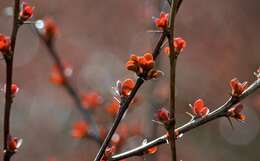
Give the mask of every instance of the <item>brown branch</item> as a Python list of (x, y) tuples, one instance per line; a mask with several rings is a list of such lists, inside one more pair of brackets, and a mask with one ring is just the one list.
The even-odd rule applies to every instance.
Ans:
[(99, 131), (96, 123), (88, 110), (85, 110), (82, 104), (81, 98), (78, 91), (76, 90), (70, 82), (65, 74), (65, 68), (57, 51), (56, 50), (54, 42), (54, 39), (49, 40), (49, 41), (45, 39), (45, 37), (40, 33), (38, 29), (34, 27), (35, 30), (37, 34), (42, 41), (45, 45), (48, 50), (48, 52), (56, 65), (57, 65), (59, 71), (63, 79), (63, 83), (62, 85), (69, 95), (70, 95), (74, 102), (78, 110), (83, 116), (86, 121), (90, 123), (93, 129), (93, 132), (89, 134), (88, 133), (88, 137), (92, 139), (98, 143), (101, 144), (102, 141), (101, 140), (99, 135)]
[(8, 141), (10, 134), (10, 121), (11, 107), (13, 100), (13, 98), (11, 90), (12, 83), (13, 63), (13, 59), (15, 48), (17, 34), (20, 24), (19, 20), (20, 6), (20, 0), (15, 0), (14, 3), (13, 26), (11, 38), (10, 50), (6, 55), (5, 53), (4, 57), (6, 64), (6, 74), (5, 99), (4, 121), (4, 150), (4, 158), (3, 156), (4, 161), (9, 161), (13, 154), (14, 154), (12, 151), (8, 150)]
[[(120, 109), (118, 114), (110, 130), (105, 139), (105, 140), (102, 145), (94, 161), (100, 161), (104, 153), (107, 146), (108, 146), (111, 139), (118, 126), (128, 107), (132, 99), (130, 96), (134, 93), (138, 92), (133, 90), (128, 98), (126, 102), (122, 102), (121, 106), (120, 104)], [(167, 36), (167, 31), (166, 33), (164, 29), (153, 51), (153, 57), (155, 61), (156, 59), (160, 53), (161, 48)], [(139, 77), (137, 80), (137, 82), (134, 88), (135, 90), (137, 87), (137, 91), (141, 85), (142, 85), (144, 81), (143, 79)], [(181, 0), (177, 4), (183, 1)], [(177, 12), (179, 10), (176, 10), (176, 14)], [(131, 99), (129, 99), (130, 97)], [(179, 5), (178, 6), (179, 8)]]
[(175, 3), (171, 3), (170, 19), (169, 23), (169, 27), (167, 30), (167, 36), (170, 50), (170, 54), (169, 58), (170, 62), (170, 127), (172, 127), (168, 129), (169, 136), (169, 142), (171, 149), (171, 155), (172, 161), (176, 161), (177, 160), (176, 153), (176, 147), (174, 131), (176, 122), (175, 115), (175, 104), (176, 100), (175, 93), (175, 85), (176, 73), (177, 53), (174, 48), (173, 43), (174, 38), (175, 22), (175, 18), (178, 10), (180, 6), (182, 1), (178, 0), (177, 0), (173, 2)]
[[(129, 106), (129, 105), (134, 97), (138, 90), (144, 82), (144, 79), (140, 77), (139, 77), (133, 89), (130, 94), (125, 101), (121, 102), (120, 107), (120, 109), (115, 119), (111, 128), (104, 141), (95, 158), (95, 161), (100, 161), (105, 151), (107, 146), (108, 146), (110, 141), (125, 113)], [(166, 37), (166, 36), (165, 32), (163, 32), (160, 37), (153, 51), (153, 56), (155, 61), (158, 56), (159, 54), (164, 41)]]
[[(225, 116), (227, 115), (228, 110), (241, 101), (252, 94), (258, 89), (260, 88), (260, 79), (258, 79), (248, 87), (246, 91), (244, 91), (242, 95), (237, 98), (231, 97), (221, 106), (217, 108), (206, 116), (204, 117), (195, 119), (176, 129), (175, 130), (175, 137), (181, 134), (183, 134), (191, 130), (201, 126), (209, 122)], [(146, 153), (148, 149), (159, 145), (168, 143), (169, 136), (168, 135), (164, 135), (160, 137), (140, 146), (131, 150), (127, 151), (123, 153), (112, 156), (110, 160), (108, 161), (115, 161), (135, 156), (140, 156), (146, 154)]]

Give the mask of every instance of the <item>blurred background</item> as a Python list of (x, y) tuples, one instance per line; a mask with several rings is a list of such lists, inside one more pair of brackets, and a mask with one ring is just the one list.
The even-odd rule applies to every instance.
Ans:
[[(123, 67), (132, 52), (141, 55), (145, 52), (152, 50), (159, 37), (159, 33), (151, 33), (146, 31), (155, 29), (153, 22), (154, 18), (159, 16), (160, 11), (168, 11), (167, 2), (162, 0), (118, 0), (102, 1), (80, 0), (61, 0), (57, 1), (49, 0), (30, 0), (29, 3), (35, 6), (33, 20), (41, 19), (47, 16), (55, 20), (59, 28), (59, 33), (56, 43), (56, 48), (62, 60), (71, 63), (73, 71), (70, 81), (80, 94), (91, 92), (98, 92), (104, 101), (94, 109), (90, 109), (99, 126), (105, 129), (110, 127), (113, 119), (105, 108), (113, 101), (112, 88), (117, 80), (123, 80), (127, 78), (135, 78), (134, 74)], [(177, 126), (181, 126), (191, 118), (184, 112), (190, 111), (188, 104), (199, 98), (203, 98), (207, 106), (212, 110), (221, 105), (227, 100), (230, 90), (228, 83), (234, 77), (251, 82), (256, 78), (252, 74), (260, 64), (260, 30), (260, 2), (256, 0), (247, 1), (237, 0), (222, 0), (214, 1), (204, 0), (188, 1), (184, 0), (177, 17), (176, 28), (176, 35), (184, 38), (187, 42), (187, 46), (179, 57), (177, 68)], [(74, 122), (81, 119), (81, 115), (77, 110), (73, 101), (62, 86), (56, 85), (49, 81), (54, 63), (44, 45), (29, 25), (24, 25), (19, 31), (15, 55), (14, 82), (21, 88), (14, 101), (11, 118), (11, 130), (13, 135), (23, 138), (23, 145), (17, 154), (13, 157), (12, 161), (90, 161), (94, 159), (99, 146), (95, 141), (87, 138), (78, 140), (72, 137), (70, 132)], [(235, 127), (233, 131), (226, 118), (217, 120), (187, 133), (177, 141), (178, 159), (184, 161), (259, 161), (260, 135), (259, 131), (260, 107), (260, 90), (243, 102), (247, 118), (244, 123), (233, 121)], [(159, 56), (157, 67), (165, 73), (164, 78), (147, 82), (138, 93), (137, 100), (122, 122), (128, 131), (134, 131), (134, 135), (128, 136), (120, 145), (118, 151), (123, 151), (140, 145), (144, 139), (153, 139), (165, 133), (163, 128), (152, 122), (154, 112), (157, 108), (164, 107), (168, 108), (169, 78), (169, 64), (167, 56), (163, 53)], [(10, 35), (13, 17), (6, 16), (6, 8), (13, 5), (13, 0), (0, 1), (0, 33)], [(170, 161), (169, 145), (162, 145), (156, 154), (126, 159), (133, 161), (145, 160), (158, 161)], [(5, 62), (0, 60), (0, 85), (2, 89), (5, 81)], [(3, 122), (4, 93), (0, 92), (0, 99), (0, 118)], [(3, 127), (1, 122), (0, 127), (0, 138), (2, 138)]]

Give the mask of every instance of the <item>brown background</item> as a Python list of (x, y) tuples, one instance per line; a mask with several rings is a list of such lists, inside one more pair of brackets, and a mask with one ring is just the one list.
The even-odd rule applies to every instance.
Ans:
[[(216, 1), (204, 0), (185, 0), (177, 17), (176, 28), (177, 35), (185, 38), (187, 42), (187, 47), (179, 58), (177, 70), (177, 124), (180, 125), (189, 120), (189, 116), (184, 113), (189, 110), (188, 104), (199, 98), (203, 98), (210, 109), (214, 109), (226, 100), (230, 91), (228, 81), (234, 77), (251, 82), (255, 79), (252, 73), (259, 66), (260, 54), (260, 30), (260, 2), (256, 0), (247, 1), (237, 0), (220, 0)], [(132, 52), (140, 55), (147, 51), (151, 51), (158, 37), (157, 33), (148, 33), (147, 30), (153, 29), (152, 18), (158, 16), (160, 10), (168, 11), (161, 0), (100, 0), (96, 1), (86, 0), (41, 0), (33, 1), (28, 1), (35, 6), (35, 20), (46, 16), (54, 17), (60, 29), (60, 33), (57, 42), (57, 48), (61, 57), (73, 65), (74, 73), (71, 79), (75, 86), (82, 92), (92, 90), (100, 91), (107, 102), (112, 99), (111, 87), (116, 80), (130, 77), (134, 78), (133, 74), (124, 69), (124, 64)], [(55, 156), (58, 161), (92, 161), (99, 146), (90, 140), (76, 141), (68, 134), (72, 122), (68, 119), (77, 120), (80, 116), (75, 109), (73, 102), (62, 87), (53, 86), (49, 81), (49, 76), (52, 62), (45, 48), (28, 26), (24, 26), (19, 30), (15, 59), (14, 80), (20, 87), (20, 92), (16, 98), (13, 107), (11, 125), (12, 133), (23, 138), (24, 142), (20, 152), (14, 157), (12, 161), (45, 161), (50, 156)], [(260, 107), (260, 92), (258, 92), (244, 102), (247, 121), (243, 124), (235, 122), (235, 130), (231, 129), (226, 119), (215, 121), (188, 133), (178, 140), (178, 159), (185, 161), (259, 161), (260, 136), (259, 131)], [(137, 122), (143, 126), (143, 131), (146, 137), (140, 137), (130, 138), (122, 150), (140, 145), (144, 138), (154, 138), (151, 109), (158, 108), (154, 103), (154, 95), (168, 91), (168, 69), (169, 65), (166, 57), (163, 53), (159, 58), (160, 62), (159, 68), (165, 72), (165, 77), (159, 80), (146, 83), (140, 91), (143, 100), (134, 111), (130, 112), (123, 121), (128, 122)], [(13, 4), (12, 0), (1, 0), (0, 5), (0, 33), (9, 34), (11, 30), (12, 18), (3, 14), (3, 9)], [(102, 106), (93, 114), (101, 125), (110, 127), (112, 120), (104, 114), (104, 106)], [(151, 157), (145, 156), (147, 161), (158, 156), (160, 161), (170, 161), (168, 145), (164, 145), (159, 148), (159, 152)], [(5, 68), (3, 59), (0, 63), (0, 84), (3, 88), (5, 77)], [(0, 117), (2, 123), (3, 117), (3, 110), (4, 96), (1, 91), (0, 98)], [(163, 106), (167, 107), (167, 98), (156, 97)], [(163, 129), (159, 128), (158, 136), (164, 133)], [(2, 124), (0, 124), (0, 135), (2, 139)], [(143, 160), (143, 158), (132, 158), (131, 160)], [(152, 97), (149, 93), (155, 93)]]

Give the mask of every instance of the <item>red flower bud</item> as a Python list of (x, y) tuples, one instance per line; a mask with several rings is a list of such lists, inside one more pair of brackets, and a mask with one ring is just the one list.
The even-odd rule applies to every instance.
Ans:
[(155, 146), (153, 147), (152, 147), (146, 150), (146, 153), (149, 154), (153, 154), (157, 152), (158, 150), (159, 149)]
[(186, 46), (186, 42), (183, 38), (179, 37), (178, 37), (174, 39), (174, 46), (177, 52), (180, 53)]
[(33, 9), (29, 4), (25, 3), (23, 3), (21, 12), (20, 13), (20, 20), (25, 21), (26, 21), (30, 18), (32, 17), (33, 13)]
[(205, 105), (203, 100), (201, 99), (199, 99), (195, 101), (192, 107), (192, 110), (196, 117), (205, 117), (207, 114), (208, 116), (209, 110)]
[(19, 89), (17, 85), (16, 84), (12, 84), (11, 89), (11, 91), (12, 95), (16, 95), (18, 93)]
[(134, 87), (135, 86), (135, 82), (131, 79), (127, 79), (123, 81), (122, 85), (121, 89), (122, 87), (121, 91), (121, 95), (126, 97), (127, 96), (128, 96)]
[(238, 79), (237, 78), (233, 78), (230, 82), (230, 84), (229, 84), (232, 90), (232, 96), (237, 97), (239, 96), (246, 90), (247, 86), (247, 82), (240, 83)]
[(58, 28), (54, 20), (50, 18), (45, 18), (44, 21), (44, 31), (45, 29), (44, 34), (46, 35), (44, 35), (47, 41), (49, 41), (54, 38), (58, 35)]
[(4, 55), (5, 54), (9, 51), (10, 47), (10, 38), (2, 34), (0, 34), (0, 53), (1, 51)]
[(257, 78), (260, 79), (260, 66), (256, 69), (258, 70), (254, 73)]
[(109, 104), (106, 108), (106, 111), (113, 116), (115, 116), (117, 113), (119, 109), (119, 103), (118, 102), (114, 100), (113, 102)]
[(88, 132), (89, 126), (86, 122), (81, 120), (82, 121), (79, 121), (73, 124), (73, 127), (71, 131), (71, 135), (75, 138), (77, 139), (81, 139), (82, 137), (86, 136)]
[(20, 147), (22, 143), (22, 139), (19, 139), (16, 137), (9, 136), (7, 142), (7, 149), (12, 152), (16, 152), (19, 147)]
[(241, 113), (243, 109), (243, 105), (239, 103), (240, 104), (235, 105), (235, 107), (234, 107), (230, 109), (229, 108), (230, 117), (232, 117), (236, 119), (241, 121), (245, 121), (246, 117), (245, 115), (241, 114)]
[(169, 17), (167, 13), (161, 12), (160, 15), (160, 17), (156, 19), (155, 18), (155, 23), (158, 28), (166, 28), (168, 24), (168, 17)]
[(101, 95), (97, 92), (90, 92), (88, 93), (83, 95), (82, 98), (82, 103), (84, 107), (84, 108), (88, 109), (91, 108), (95, 108), (102, 104), (103, 103), (103, 99)]
[(164, 124), (169, 122), (169, 118), (170, 119), (168, 110), (164, 108), (159, 109), (156, 113), (156, 120), (157, 118), (160, 122), (164, 123)]

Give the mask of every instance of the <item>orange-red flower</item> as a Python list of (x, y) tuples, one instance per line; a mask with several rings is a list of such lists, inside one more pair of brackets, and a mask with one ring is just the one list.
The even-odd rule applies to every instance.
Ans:
[(155, 117), (156, 115), (156, 119), (165, 124), (167, 124), (168, 123), (170, 119), (169, 112), (167, 109), (163, 108), (162, 108), (157, 111)]
[(1, 51), (4, 55), (5, 54), (9, 51), (10, 47), (10, 38), (2, 34), (0, 34), (0, 53)]
[(20, 20), (25, 21), (26, 21), (32, 17), (33, 13), (33, 7), (31, 6), (27, 3), (23, 3), (21, 12), (20, 13)]
[(119, 105), (118, 101), (114, 100), (113, 102), (109, 104), (106, 108), (106, 111), (114, 117), (117, 113), (119, 109), (120, 105)]
[(205, 105), (203, 100), (201, 99), (199, 99), (195, 101), (192, 107), (192, 110), (196, 117), (205, 117), (207, 114), (208, 116), (209, 110)]
[(232, 95), (234, 97), (238, 97), (246, 90), (247, 86), (248, 83), (246, 82), (240, 83), (238, 79), (237, 78), (233, 78), (230, 82), (230, 84), (229, 84), (232, 90), (231, 96)]
[(11, 91), (12, 95), (16, 95), (18, 93), (19, 89), (19, 88), (16, 84), (12, 84), (11, 87)]
[[(179, 54), (180, 54), (186, 46), (187, 45), (186, 41), (182, 38), (180, 37), (178, 37), (174, 39), (174, 41), (173, 45), (178, 55)], [(170, 49), (169, 47), (165, 47), (164, 49), (164, 53), (168, 56), (170, 55)]]
[(76, 122), (73, 124), (73, 126), (71, 132), (71, 134), (74, 138), (79, 139), (80, 139), (87, 135), (89, 128), (89, 126), (85, 121), (81, 120)]
[(183, 38), (179, 37), (178, 37), (174, 39), (174, 46), (177, 52), (180, 53), (186, 46), (186, 42)]
[(56, 37), (58, 33), (58, 28), (56, 24), (53, 19), (49, 18), (45, 18), (44, 21), (44, 31), (45, 29), (44, 34), (46, 35), (44, 35), (47, 41), (48, 41)]
[(131, 79), (127, 79), (123, 81), (122, 86), (121, 92), (122, 96), (128, 96), (134, 87), (135, 86), (135, 82)]
[(16, 152), (19, 147), (20, 147), (22, 143), (22, 139), (19, 139), (16, 137), (9, 136), (7, 142), (7, 149), (12, 152)]
[(257, 78), (260, 79), (260, 66), (256, 69), (258, 70), (254, 73)]
[(153, 59), (153, 55), (150, 53), (145, 53), (144, 56), (139, 57), (138, 59), (139, 65), (140, 63), (141, 68), (143, 68), (143, 69), (148, 71), (153, 68), (155, 63)]
[(103, 103), (103, 99), (101, 95), (97, 92), (88, 92), (90, 93), (83, 94), (82, 99), (82, 103), (84, 107), (84, 108), (88, 109), (91, 108), (95, 108), (102, 104)]
[[(64, 79), (62, 74), (61, 73), (60, 69), (59, 69), (58, 65), (54, 65), (52, 68), (51, 74), (50, 76), (50, 80), (53, 84), (58, 85), (60, 85), (64, 83)], [(73, 71), (71, 65), (68, 63), (66, 62), (63, 64), (64, 68), (64, 75), (68, 77), (71, 76)]]
[(153, 68), (155, 63), (153, 57), (154, 56), (150, 53), (148, 52), (143, 55), (145, 56), (137, 56), (134, 54), (131, 55), (129, 60), (126, 64), (126, 69), (133, 71), (139, 76), (141, 76), (146, 79), (151, 79), (160, 77), (162, 74), (162, 72), (157, 70), (154, 70)]
[(168, 18), (169, 20), (168, 16), (169, 17), (167, 13), (161, 12), (160, 15), (160, 17), (156, 19), (155, 18), (155, 23), (158, 28), (162, 28), (162, 29), (166, 28), (168, 24)]
[(241, 113), (243, 109), (243, 105), (239, 103), (240, 104), (238, 104), (234, 107), (233, 107), (230, 109), (229, 110), (230, 117), (232, 117), (236, 119), (241, 121), (245, 121), (246, 117), (245, 115), (241, 114)]
[(146, 150), (146, 153), (151, 154), (153, 154), (157, 152), (158, 150), (159, 149), (155, 146), (153, 147), (152, 147)]

